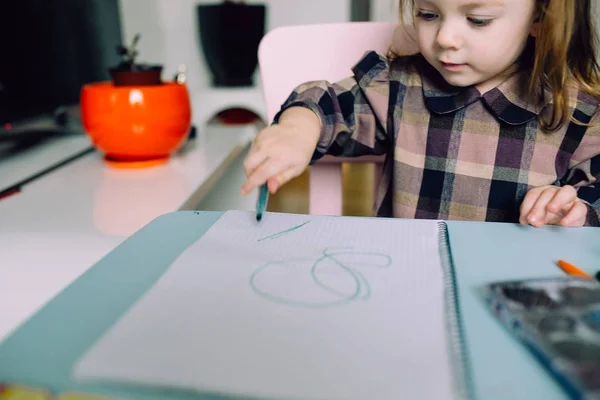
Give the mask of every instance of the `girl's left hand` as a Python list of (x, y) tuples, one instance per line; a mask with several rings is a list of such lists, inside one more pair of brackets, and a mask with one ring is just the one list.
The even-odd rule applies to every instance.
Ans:
[(548, 185), (534, 188), (529, 191), (525, 197), (520, 209), (520, 223), (540, 227), (544, 225), (557, 225), (573, 227), (579, 227), (585, 224), (587, 213), (587, 206), (577, 196), (577, 192), (573, 186), (563, 186), (561, 187)]

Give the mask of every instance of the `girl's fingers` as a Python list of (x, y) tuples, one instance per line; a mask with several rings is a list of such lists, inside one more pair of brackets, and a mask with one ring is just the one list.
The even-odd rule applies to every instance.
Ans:
[(576, 200), (566, 211), (565, 209), (566, 215), (560, 220), (560, 225), (564, 226), (573, 227), (584, 226), (587, 215), (587, 206), (581, 201)]
[(554, 197), (556, 189), (548, 188), (542, 192), (537, 199), (526, 218), (527, 222), (532, 225), (538, 227), (544, 225), (546, 221), (547, 217), (547, 205)]
[(528, 192), (523, 201), (520, 208), (520, 224), (529, 224), (528, 219), (531, 210), (537, 201), (539, 197), (542, 192), (542, 190), (533, 189)]
[(257, 168), (267, 160), (268, 156), (266, 152), (258, 150), (257, 148), (252, 148), (245, 159), (243, 164), (246, 176), (250, 176)]
[(298, 171), (299, 168), (295, 167), (291, 167), (286, 169), (280, 173), (275, 177), (269, 178), (269, 190), (274, 193), (283, 185), (300, 174), (303, 170)]
[(253, 170), (242, 187), (242, 194), (247, 194), (251, 192), (256, 188), (266, 182), (270, 178), (276, 176), (286, 169), (289, 166), (278, 158), (267, 158), (265, 161)]
[(547, 210), (555, 214), (560, 212), (565, 206), (574, 202), (577, 198), (577, 193), (575, 189), (571, 186), (564, 186), (559, 189), (555, 194), (551, 201), (547, 204)]

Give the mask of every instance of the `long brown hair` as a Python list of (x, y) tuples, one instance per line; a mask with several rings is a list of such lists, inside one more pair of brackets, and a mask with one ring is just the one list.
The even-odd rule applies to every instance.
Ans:
[[(530, 38), (530, 44), (526, 47), (523, 57), (528, 58), (532, 67), (532, 72), (529, 84), (529, 91), (532, 96), (537, 96), (541, 93), (533, 93), (537, 87), (546, 88), (551, 91), (553, 100), (552, 114), (549, 121), (539, 120), (545, 130), (555, 130), (561, 128), (569, 119), (576, 123), (582, 123), (569, 116), (569, 86), (578, 85), (581, 90), (593, 96), (600, 97), (600, 67), (597, 60), (598, 40), (594, 22), (592, 16), (592, 0), (536, 0), (539, 28), (535, 39)], [(411, 9), (414, 0), (399, 0), (400, 21), (405, 21), (406, 12)]]

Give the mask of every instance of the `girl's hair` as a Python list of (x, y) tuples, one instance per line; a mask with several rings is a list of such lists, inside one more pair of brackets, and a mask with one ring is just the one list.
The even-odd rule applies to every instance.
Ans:
[[(531, 36), (520, 61), (530, 66), (533, 70), (529, 83), (529, 91), (532, 96), (541, 96), (542, 93), (534, 93), (536, 87), (547, 88), (552, 92), (553, 105), (550, 121), (540, 121), (544, 129), (555, 130), (563, 126), (569, 119), (576, 123), (582, 123), (569, 116), (569, 86), (574, 83), (590, 95), (600, 97), (600, 67), (596, 58), (598, 41), (591, 11), (592, 0), (535, 0), (537, 21), (540, 27), (534, 40)], [(413, 0), (399, 0), (400, 20), (405, 21), (407, 10), (412, 10)]]

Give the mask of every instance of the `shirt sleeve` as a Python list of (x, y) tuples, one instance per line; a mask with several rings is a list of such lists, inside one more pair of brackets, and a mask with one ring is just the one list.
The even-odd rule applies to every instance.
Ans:
[(296, 106), (308, 108), (317, 114), (320, 119), (322, 127), (318, 143), (312, 158), (312, 163), (327, 154), (336, 156), (353, 157), (365, 155), (380, 155), (385, 153), (391, 140), (387, 131), (389, 100), (389, 63), (387, 58), (375, 52), (368, 52), (352, 69), (353, 75), (340, 81), (332, 83), (324, 80), (307, 82), (295, 88), (274, 118), (274, 123), (277, 123), (281, 115), (286, 109)]
[(591, 122), (591, 126), (587, 127), (584, 135), (579, 146), (573, 154), (570, 167), (565, 184), (571, 185), (575, 187), (578, 193), (578, 197), (586, 204), (588, 210), (585, 226), (600, 226), (600, 122), (600, 118), (595, 117)]

